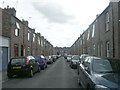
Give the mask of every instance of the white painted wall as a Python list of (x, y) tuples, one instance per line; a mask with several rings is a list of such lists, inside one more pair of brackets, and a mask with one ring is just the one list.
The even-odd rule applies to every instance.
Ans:
[(0, 46), (9, 47), (9, 38), (1, 36), (0, 37)]
[(2, 64), (2, 48), (1, 47), (8, 47), (8, 63), (9, 61), (10, 55), (9, 51), (10, 53), (9, 49), (10, 51), (9, 46), (10, 48), (10, 39), (6, 37), (0, 36), (0, 59), (0, 61), (1, 59), (0, 64)]

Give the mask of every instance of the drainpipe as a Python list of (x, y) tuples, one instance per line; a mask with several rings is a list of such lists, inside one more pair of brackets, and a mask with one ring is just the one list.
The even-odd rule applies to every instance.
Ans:
[(114, 36), (114, 14), (113, 3), (111, 1), (112, 7), (112, 29), (113, 33), (112, 31), (113, 35), (113, 39), (112, 37), (113, 41), (113, 57), (115, 57), (115, 49)]

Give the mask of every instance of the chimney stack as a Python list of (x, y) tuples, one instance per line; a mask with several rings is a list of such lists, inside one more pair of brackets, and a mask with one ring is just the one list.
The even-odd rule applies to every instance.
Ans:
[(5, 7), (3, 10), (14, 16), (16, 16), (16, 12), (15, 8), (10, 8), (8, 4), (6, 9)]

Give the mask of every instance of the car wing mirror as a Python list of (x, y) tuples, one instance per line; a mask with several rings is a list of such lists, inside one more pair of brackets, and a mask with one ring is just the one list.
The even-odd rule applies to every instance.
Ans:
[(88, 68), (89, 67), (85, 67), (86, 72)]
[(85, 72), (86, 70), (89, 74), (90, 73), (90, 69), (87, 67), (85, 67)]
[(83, 63), (83, 61), (81, 60), (82, 65)]
[(85, 70), (88, 71), (89, 71), (88, 67), (85, 67)]

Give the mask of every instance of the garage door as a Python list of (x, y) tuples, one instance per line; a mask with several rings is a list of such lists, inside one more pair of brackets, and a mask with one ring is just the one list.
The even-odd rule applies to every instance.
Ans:
[(7, 69), (8, 59), (8, 47), (2, 47), (2, 70), (3, 70)]
[(0, 72), (2, 69), (2, 47), (0, 47)]

